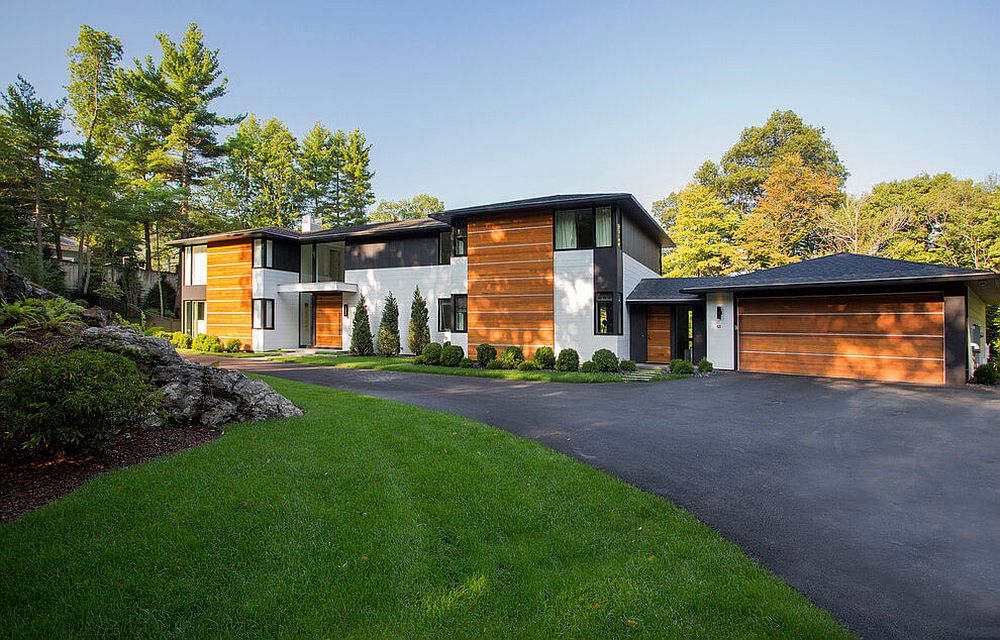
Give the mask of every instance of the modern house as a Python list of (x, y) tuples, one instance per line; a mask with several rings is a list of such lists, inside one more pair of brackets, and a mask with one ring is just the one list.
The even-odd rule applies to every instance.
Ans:
[(417, 286), (429, 305), (432, 340), (460, 345), (472, 356), (480, 343), (521, 346), (529, 358), (538, 347), (575, 348), (585, 359), (601, 347), (638, 362), (662, 363), (674, 358), (709, 359), (720, 369), (932, 383), (964, 383), (973, 367), (986, 360), (985, 304), (1000, 302), (1000, 274), (842, 253), (739, 276), (707, 278), (661, 278), (660, 252), (673, 244), (657, 223), (629, 193), (551, 196), (443, 211), (425, 219), (322, 230), (252, 229), (174, 241), (183, 249), (181, 290), (184, 331), (240, 339), (246, 348), (260, 351), (304, 347), (349, 348), (354, 306), (360, 294), (367, 298), (373, 331), (378, 326), (386, 297), (392, 292), (399, 304), (404, 347), (412, 297)]

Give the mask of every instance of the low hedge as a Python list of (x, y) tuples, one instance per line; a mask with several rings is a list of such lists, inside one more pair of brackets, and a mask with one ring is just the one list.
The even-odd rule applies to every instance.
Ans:
[(637, 370), (635, 362), (629, 359), (623, 359), (619, 364), (621, 371), (628, 372), (633, 372)]
[(432, 342), (425, 347), (421, 356), (424, 360), (424, 363), (430, 365), (436, 365), (440, 364), (443, 350), (443, 346), (439, 343), (434, 343)]
[(440, 365), (448, 367), (458, 367), (465, 356), (464, 350), (459, 346), (447, 343), (443, 346), (440, 358)]
[(694, 370), (694, 365), (689, 361), (682, 359), (672, 359), (669, 365), (671, 373), (681, 374), (684, 375), (693, 374)]
[(591, 360), (597, 367), (600, 372), (617, 372), (619, 369), (619, 361), (616, 355), (611, 351), (607, 349), (598, 349), (593, 355)]
[(583, 363), (580, 370), (584, 373), (595, 373), (599, 372), (599, 368), (597, 364), (592, 361), (587, 360)]
[(496, 349), (491, 344), (483, 343), (476, 346), (476, 359), (481, 367), (487, 367), (489, 363), (496, 359), (497, 355)]
[(506, 369), (516, 369), (519, 364), (524, 361), (523, 352), (521, 348), (516, 346), (507, 346), (497, 359), (501, 364), (501, 368)]
[(556, 370), (563, 372), (576, 372), (579, 368), (579, 355), (576, 350), (569, 348), (565, 348), (560, 351), (556, 363)]
[(556, 358), (553, 349), (549, 347), (539, 347), (534, 354), (533, 360), (539, 369), (554, 369), (556, 364)]

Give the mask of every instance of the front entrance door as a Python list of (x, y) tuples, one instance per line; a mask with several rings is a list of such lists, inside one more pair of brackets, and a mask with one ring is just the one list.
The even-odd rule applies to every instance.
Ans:
[(649, 306), (646, 311), (647, 335), (647, 342), (646, 361), (650, 363), (667, 363), (671, 358), (671, 306)]
[(315, 346), (341, 349), (343, 344), (343, 317), (342, 296), (340, 292), (330, 294), (316, 294), (314, 298), (315, 314)]

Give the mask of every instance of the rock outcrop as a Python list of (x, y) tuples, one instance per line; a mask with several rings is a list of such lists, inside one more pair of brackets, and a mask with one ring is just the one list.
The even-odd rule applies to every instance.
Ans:
[(10, 302), (18, 299), (30, 297), (41, 297), (45, 298), (53, 296), (50, 292), (36, 285), (14, 270), (9, 254), (4, 250), (0, 248), (0, 301)]
[(240, 372), (203, 366), (183, 360), (165, 339), (145, 335), (130, 327), (118, 325), (88, 327), (79, 334), (81, 345), (122, 354), (135, 362), (162, 392), (167, 424), (174, 426), (196, 426), (218, 427), (227, 423), (276, 419), (302, 415), (302, 411), (286, 398), (261, 381), (251, 380)]

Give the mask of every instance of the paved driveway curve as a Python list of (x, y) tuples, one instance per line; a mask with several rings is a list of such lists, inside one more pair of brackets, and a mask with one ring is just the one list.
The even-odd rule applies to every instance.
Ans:
[(863, 637), (1000, 637), (1000, 393), (972, 388), (924, 388), (864, 382), (728, 373), (708, 378), (637, 384), (558, 384), (326, 368), (224, 359), (222, 365), (343, 389), (465, 415), (542, 443), (687, 508)]

